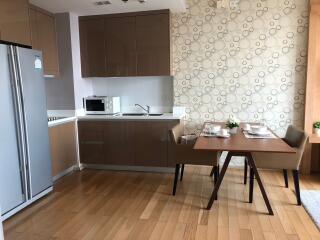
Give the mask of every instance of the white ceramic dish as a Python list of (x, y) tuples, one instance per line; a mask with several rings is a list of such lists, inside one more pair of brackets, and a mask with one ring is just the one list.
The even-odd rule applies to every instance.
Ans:
[(217, 136), (216, 137), (224, 138), (228, 138), (232, 135), (228, 133), (227, 135), (223, 135), (220, 133), (219, 133), (215, 135)]
[(267, 127), (263, 126), (255, 125), (253, 127), (252, 125), (248, 131), (252, 131), (250, 132), (258, 134), (263, 134), (268, 133), (268, 131)]
[(270, 132), (268, 130), (264, 132), (255, 132), (251, 130), (247, 131), (247, 132), (252, 135), (266, 136), (270, 135)]
[(221, 130), (221, 126), (219, 125), (209, 124), (204, 128), (203, 132), (210, 134), (216, 134)]

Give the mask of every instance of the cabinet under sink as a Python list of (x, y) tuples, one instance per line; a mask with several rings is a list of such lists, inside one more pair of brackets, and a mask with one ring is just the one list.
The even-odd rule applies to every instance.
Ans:
[(129, 166), (158, 167), (172, 167), (176, 165), (168, 155), (169, 147), (169, 130), (177, 124), (179, 124), (180, 120), (144, 120), (122, 120), (90, 121), (82, 120), (78, 121), (80, 160), (81, 164), (97, 164), (118, 166), (122, 165)]

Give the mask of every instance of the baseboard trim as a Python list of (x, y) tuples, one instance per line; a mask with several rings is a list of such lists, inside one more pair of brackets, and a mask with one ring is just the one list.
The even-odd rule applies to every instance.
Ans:
[(105, 170), (124, 171), (128, 171), (145, 172), (164, 173), (174, 173), (174, 168), (166, 167), (152, 167), (134, 166), (130, 166), (114, 165), (94, 164), (81, 164), (80, 166), (80, 170), (85, 169), (92, 169)]
[(75, 166), (72, 166), (67, 169), (66, 169), (58, 174), (52, 178), (53, 180), (53, 182), (55, 182), (61, 178), (67, 175), (72, 172), (76, 169), (77, 165), (73, 165)]
[(17, 213), (34, 202), (48, 194), (53, 191), (53, 187), (50, 187), (48, 188), (37, 195), (31, 199), (26, 201), (26, 202), (20, 205), (14, 209), (8, 212), (1, 217), (1, 221), (4, 221)]

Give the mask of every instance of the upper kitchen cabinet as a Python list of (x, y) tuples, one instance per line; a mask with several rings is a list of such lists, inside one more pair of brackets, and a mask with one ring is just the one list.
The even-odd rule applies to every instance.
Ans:
[(106, 26), (105, 30), (106, 36), (105, 35), (106, 47), (106, 66), (107, 76), (114, 77), (132, 76), (136, 76), (137, 74), (136, 42), (135, 37), (135, 17), (116, 17), (112, 18), (106, 19), (105, 26)]
[(55, 76), (59, 75), (59, 71), (58, 52), (57, 44), (56, 29), (55, 16), (48, 12), (37, 7), (30, 5), (30, 22), (31, 28), (32, 48), (34, 49), (41, 50), (43, 55), (44, 69), (44, 74), (46, 75)]
[(98, 17), (100, 18), (80, 18), (79, 24), (80, 38), (81, 63), (82, 73), (82, 77), (106, 77), (106, 59), (105, 52), (106, 54), (105, 45), (105, 39), (104, 37), (105, 33), (105, 29), (104, 18)]
[(136, 30), (137, 52), (137, 72), (138, 76), (153, 76), (170, 75), (170, 40), (169, 17), (169, 13), (165, 14), (145, 15), (136, 17)]
[(31, 46), (30, 28), (29, 17), (29, 9), (28, 0), (0, 0), (0, 40), (11, 42), (28, 46)]
[(152, 11), (106, 15), (90, 16), (80, 17), (79, 23), (80, 25), (80, 34), (82, 69), (82, 77), (115, 77), (138, 76), (155, 76), (170, 75), (170, 15), (169, 10)]

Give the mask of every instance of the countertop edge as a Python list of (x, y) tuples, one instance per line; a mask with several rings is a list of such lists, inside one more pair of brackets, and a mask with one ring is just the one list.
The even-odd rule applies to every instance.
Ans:
[(144, 120), (179, 120), (183, 119), (183, 117), (175, 116), (170, 116), (164, 117), (166, 116), (158, 117), (159, 116), (151, 117), (140, 117), (126, 116), (108, 117), (89, 117), (83, 116), (81, 117), (77, 117), (78, 120), (87, 120), (91, 121), (98, 120), (102, 121), (105, 120), (105, 121), (112, 120), (137, 120), (135, 121)]
[(175, 116), (171, 114), (165, 114), (161, 116), (116, 116), (96, 115), (84, 115), (69, 117), (63, 119), (57, 120), (50, 122), (48, 122), (48, 126), (49, 128), (57, 126), (74, 121), (80, 121), (78, 120), (89, 121), (100, 121), (121, 120), (130, 120), (135, 121), (156, 120), (160, 121), (177, 120), (182, 120), (185, 116), (186, 115)]
[(63, 119), (57, 120), (50, 122), (48, 122), (48, 126), (49, 128), (61, 125), (67, 123), (72, 122), (77, 120), (77, 117), (73, 116), (74, 117), (68, 117)]

